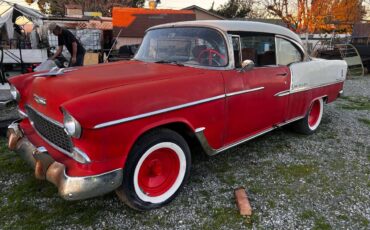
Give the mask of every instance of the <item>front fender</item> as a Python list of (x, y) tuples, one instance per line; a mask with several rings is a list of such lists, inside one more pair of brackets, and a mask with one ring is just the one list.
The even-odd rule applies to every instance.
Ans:
[(121, 86), (92, 93), (76, 98), (66, 102), (61, 105), (64, 108), (81, 123), (82, 127), (90, 129), (101, 128), (100, 124), (108, 123), (113, 121), (112, 125), (125, 122), (129, 117), (129, 121), (142, 118), (157, 112), (163, 113), (167, 109), (210, 98), (224, 94), (223, 80), (221, 75), (216, 72), (211, 72), (214, 74), (205, 74), (189, 77), (175, 77), (172, 79), (168, 79), (144, 83)]

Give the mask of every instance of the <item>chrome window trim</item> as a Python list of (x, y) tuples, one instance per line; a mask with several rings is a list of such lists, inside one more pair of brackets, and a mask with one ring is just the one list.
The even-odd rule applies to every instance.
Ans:
[[(309, 56), (308, 55), (302, 45), (296, 41), (286, 36), (281, 35), (277, 34), (275, 34), (275, 47), (276, 45), (276, 38), (279, 38), (284, 39), (296, 45), (302, 53), (303, 55), (303, 60), (300, 62), (302, 62), (306, 61)], [(276, 54), (277, 56), (277, 51)]]
[(237, 95), (248, 93), (262, 90), (266, 87), (256, 87), (258, 88), (254, 88), (246, 90), (238, 91), (230, 93), (225, 94), (227, 95), (225, 96), (230, 97)]
[(193, 106), (220, 99), (225, 98), (226, 94), (221, 94), (223, 95), (220, 95), (192, 102), (175, 106), (150, 112), (137, 115), (124, 118), (107, 122), (101, 123), (94, 126), (94, 129), (98, 129), (107, 127), (127, 122), (156, 115), (185, 108)]
[[(212, 26), (196, 25), (183, 25), (174, 27), (171, 25), (167, 25), (169, 26), (157, 27), (152, 27), (146, 30), (144, 36), (145, 37), (148, 32), (154, 30), (169, 28), (201, 28), (212, 29), (216, 31), (223, 37), (225, 44), (226, 52), (224, 53), (228, 55), (228, 61), (227, 65), (218, 67), (207, 66), (197, 65), (186, 64), (184, 65), (188, 66), (201, 69), (216, 70), (233, 70), (235, 65), (234, 62), (232, 46), (232, 43), (230, 47), (230, 40), (227, 33), (219, 28), (217, 27)], [(132, 58), (138, 61), (143, 61), (141, 60), (136, 59), (136, 55)]]

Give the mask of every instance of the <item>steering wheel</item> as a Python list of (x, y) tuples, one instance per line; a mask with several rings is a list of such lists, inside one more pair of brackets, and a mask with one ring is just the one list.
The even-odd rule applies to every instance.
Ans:
[(214, 49), (208, 48), (200, 52), (197, 58), (199, 63), (204, 64), (211, 66), (223, 66), (226, 62), (226, 57)]

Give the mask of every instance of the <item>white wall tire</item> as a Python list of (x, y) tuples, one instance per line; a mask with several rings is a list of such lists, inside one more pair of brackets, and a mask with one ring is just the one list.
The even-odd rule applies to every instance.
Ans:
[(323, 99), (321, 98), (316, 100), (311, 104), (310, 109), (308, 113), (308, 117), (307, 121), (308, 123), (308, 127), (313, 131), (315, 131), (318, 127), (320, 125), (323, 113)]
[[(162, 142), (148, 149), (140, 159), (135, 169), (134, 176), (134, 188), (136, 193), (141, 200), (155, 204), (164, 202), (168, 199), (177, 191), (181, 184), (185, 176), (186, 170), (186, 159), (184, 151), (176, 144), (171, 142)], [(144, 186), (140, 186), (139, 180), (146, 180), (146, 178), (139, 178), (139, 172), (144, 166), (151, 154), (155, 154), (158, 150), (159, 151), (163, 150), (168, 149), (172, 150), (171, 152), (175, 153), (177, 157), (179, 162), (179, 166), (174, 169), (172, 173), (176, 173), (177, 172), (176, 179), (170, 185), (168, 188), (164, 188), (165, 191), (158, 191), (162, 195), (148, 195), (148, 191), (145, 191)], [(167, 175), (168, 177), (172, 177), (172, 175)], [(157, 158), (153, 160), (158, 160), (159, 156)], [(171, 162), (175, 164), (177, 162)], [(160, 177), (160, 175), (155, 177)], [(156, 179), (152, 177), (151, 179)]]
[(128, 157), (123, 171), (124, 175), (122, 186), (115, 191), (120, 199), (131, 207), (140, 210), (148, 210), (161, 207), (172, 201), (177, 195), (189, 176), (191, 164), (191, 159), (190, 150), (184, 138), (174, 131), (167, 129), (160, 129), (148, 133), (139, 139), (132, 149)]
[(309, 135), (313, 134), (318, 128), (321, 123), (322, 118), (324, 109), (324, 102), (323, 98), (318, 98), (313, 101), (310, 106), (304, 118), (292, 124), (292, 126), (293, 130), (297, 132), (302, 134)]

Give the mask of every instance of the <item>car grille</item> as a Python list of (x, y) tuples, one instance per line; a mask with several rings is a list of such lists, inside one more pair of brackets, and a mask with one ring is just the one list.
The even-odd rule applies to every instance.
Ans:
[(28, 116), (31, 121), (32, 121), (33, 125), (33, 126), (40, 135), (50, 143), (61, 149), (68, 153), (72, 153), (73, 146), (69, 136), (65, 133), (64, 128), (60, 125), (57, 124), (46, 118), (39, 113), (31, 107), (27, 105), (25, 108)]

